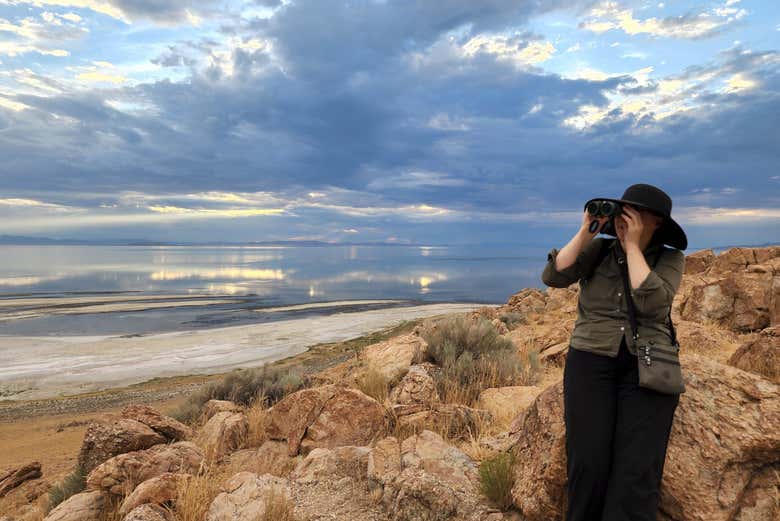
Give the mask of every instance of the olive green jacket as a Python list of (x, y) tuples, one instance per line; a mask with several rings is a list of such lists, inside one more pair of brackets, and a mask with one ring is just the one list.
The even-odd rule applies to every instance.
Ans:
[[(624, 335), (630, 353), (637, 355), (631, 332), (619, 263), (625, 262), (625, 254), (617, 246), (617, 239), (611, 246), (608, 254), (588, 279), (584, 278), (596, 259), (603, 237), (596, 237), (581, 251), (572, 265), (560, 271), (555, 269), (555, 260), (559, 250), (554, 247), (549, 253), (541, 278), (547, 286), (564, 288), (579, 280), (578, 314), (570, 341), (570, 346), (584, 351), (616, 357)], [(639, 339), (667, 345), (671, 345), (671, 334), (667, 318), (672, 302), (681, 282), (685, 264), (685, 255), (681, 250), (668, 248), (659, 243), (651, 243), (644, 251), (645, 260), (652, 269), (640, 285), (631, 292), (635, 307)], [(664, 249), (654, 269), (651, 264), (659, 248)]]

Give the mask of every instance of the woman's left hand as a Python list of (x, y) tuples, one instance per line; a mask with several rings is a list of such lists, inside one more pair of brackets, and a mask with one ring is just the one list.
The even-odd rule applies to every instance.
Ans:
[(626, 228), (623, 232), (622, 240), (625, 246), (631, 244), (638, 246), (644, 225), (641, 216), (638, 211), (627, 205), (623, 205), (623, 210), (619, 216), (624, 221)]

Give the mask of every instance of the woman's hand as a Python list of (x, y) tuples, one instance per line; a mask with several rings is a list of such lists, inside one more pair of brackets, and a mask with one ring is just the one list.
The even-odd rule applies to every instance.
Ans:
[(622, 212), (615, 220), (615, 225), (616, 233), (625, 251), (627, 246), (632, 245), (638, 246), (639, 242), (644, 226), (641, 216), (638, 211), (628, 205), (622, 205)]
[[(586, 209), (583, 215), (581, 229), (583, 232), (588, 234), (591, 238), (599, 233), (604, 224), (609, 218), (607, 217), (594, 217)], [(599, 225), (594, 232), (590, 232), (590, 225), (594, 220), (599, 222)]]

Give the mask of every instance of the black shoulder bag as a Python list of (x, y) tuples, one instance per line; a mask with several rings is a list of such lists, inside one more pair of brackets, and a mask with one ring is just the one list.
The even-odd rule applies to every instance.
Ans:
[[(680, 394), (686, 392), (679, 360), (679, 347), (671, 317), (671, 307), (668, 315), (671, 337), (671, 344), (660, 344), (651, 339), (647, 341), (640, 340), (637, 330), (636, 312), (629, 285), (627, 262), (621, 264), (621, 270), (632, 333), (637, 352), (639, 385), (666, 394)], [(653, 260), (652, 267), (654, 268), (664, 250), (663, 245)]]

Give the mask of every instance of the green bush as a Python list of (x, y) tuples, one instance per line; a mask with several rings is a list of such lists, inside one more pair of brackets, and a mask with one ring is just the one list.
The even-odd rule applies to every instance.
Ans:
[(480, 479), (480, 488), (482, 493), (487, 497), (496, 503), (499, 508), (503, 510), (507, 510), (512, 507), (513, 503), (511, 493), (512, 488), (514, 484), (514, 472), (515, 458), (512, 453), (499, 453), (498, 455), (484, 460), (480, 465), (479, 469)]
[(463, 315), (458, 315), (433, 322), (426, 322), (420, 333), (427, 344), (426, 349), (417, 355), (417, 362), (430, 361), (441, 367), (441, 371), (434, 374), (440, 396), (447, 401), (455, 401), (470, 405), (486, 387), (518, 385), (527, 371), (513, 343), (508, 339), (499, 334), (491, 322), (484, 318), (472, 319)]
[(499, 315), (498, 319), (505, 324), (509, 330), (514, 330), (517, 326), (525, 323), (525, 317), (523, 314), (516, 312), (504, 312)]
[(61, 503), (72, 496), (84, 490), (86, 486), (86, 480), (87, 474), (82, 466), (78, 465), (72, 472), (63, 479), (63, 481), (52, 487), (49, 492), (49, 511)]
[(304, 379), (299, 372), (271, 367), (264, 365), (260, 368), (240, 370), (229, 374), (219, 381), (212, 382), (191, 395), (187, 402), (171, 415), (181, 421), (190, 423), (197, 419), (203, 406), (207, 401), (212, 399), (233, 401), (238, 404), (249, 406), (262, 397), (265, 405), (271, 405), (287, 395), (304, 387)]

